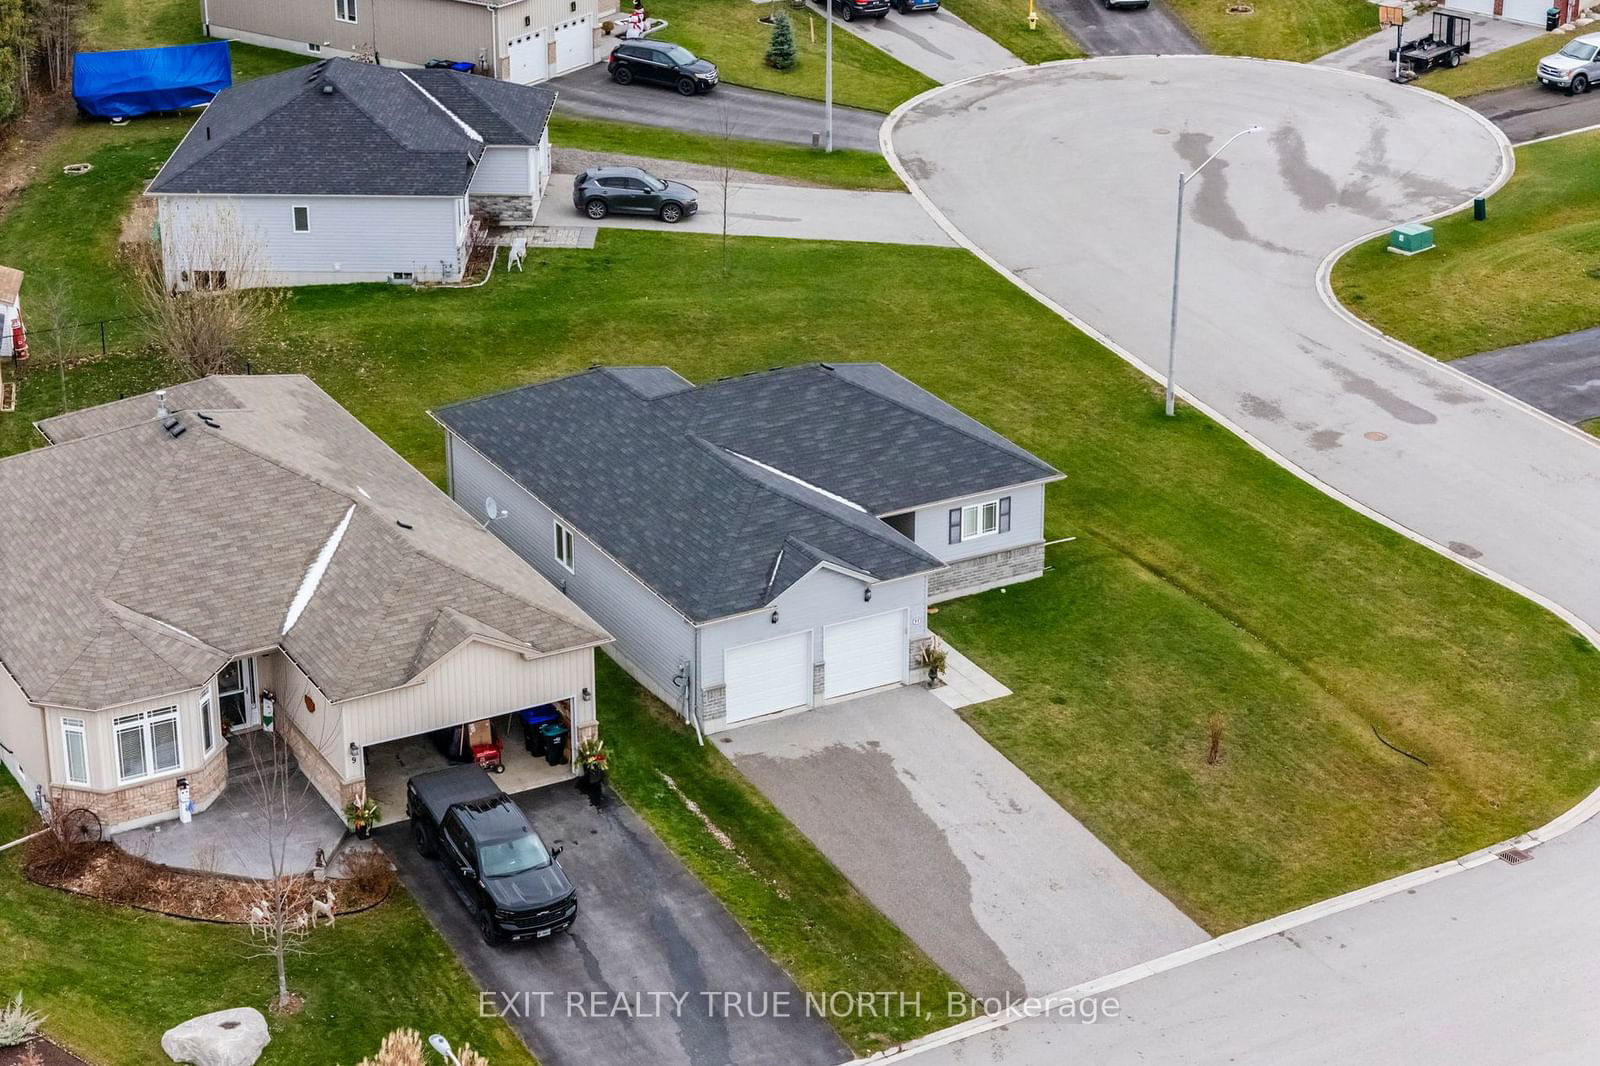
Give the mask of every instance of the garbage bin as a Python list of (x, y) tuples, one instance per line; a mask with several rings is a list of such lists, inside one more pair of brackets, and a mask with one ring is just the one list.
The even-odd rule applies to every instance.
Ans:
[(569, 730), (564, 722), (557, 721), (544, 724), (539, 729), (543, 739), (546, 760), (549, 765), (556, 766), (566, 762), (565, 743)]
[(552, 703), (523, 709), (517, 713), (523, 725), (525, 747), (528, 753), (536, 758), (545, 755), (544, 739), (540, 731), (541, 727), (549, 723), (561, 721), (561, 716)]
[(1555, 7), (1547, 8), (1546, 17), (1546, 31), (1554, 31), (1560, 26), (1562, 13), (1560, 9)]

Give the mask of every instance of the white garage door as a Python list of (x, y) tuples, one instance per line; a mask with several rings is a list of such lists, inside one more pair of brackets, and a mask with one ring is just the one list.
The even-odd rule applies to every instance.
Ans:
[(547, 38), (543, 31), (526, 34), (512, 40), (508, 46), (509, 80), (519, 84), (530, 84), (545, 80), (548, 76)]
[(904, 681), (908, 654), (904, 611), (896, 611), (825, 627), (823, 645), (825, 698), (833, 698)]
[[(1493, 14), (1495, 0), (1455, 0), (1447, 6), (1454, 12), (1472, 14)], [(1407, 33), (1407, 37), (1417, 36), (1417, 34)], [(1390, 34), (1392, 39), (1393, 33), (1391, 29)]]
[(812, 671), (808, 632), (800, 633), (729, 650), (724, 653), (724, 669), (726, 720), (731, 723), (804, 705), (810, 703), (812, 688)]
[(593, 33), (589, 15), (557, 26), (555, 31), (556, 53), (556, 73), (562, 73), (592, 64), (594, 59)]
[(1548, 0), (1505, 0), (1502, 10), (1502, 17), (1506, 19), (1534, 25), (1542, 27), (1545, 23), (1547, 10), (1552, 6), (1564, 7), (1565, 5), (1553, 4)]

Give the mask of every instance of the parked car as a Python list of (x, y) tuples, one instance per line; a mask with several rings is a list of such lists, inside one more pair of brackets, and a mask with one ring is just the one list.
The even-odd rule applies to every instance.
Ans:
[(483, 938), (488, 944), (544, 938), (569, 928), (577, 916), (578, 896), (557, 859), (562, 848), (549, 849), (520, 808), (479, 766), (464, 765), (413, 776), (407, 783), (407, 811), (419, 852), (438, 861), (449, 884), (473, 915)]
[(672, 86), (682, 95), (688, 97), (711, 90), (718, 84), (720, 75), (716, 66), (679, 45), (653, 40), (634, 40), (617, 45), (608, 59), (607, 70), (612, 79), (621, 86), (637, 82)]
[[(846, 21), (852, 21), (861, 17), (884, 18), (890, 9), (890, 0), (832, 0), (834, 12), (839, 15)], [(827, 0), (814, 0), (820, 5)]]
[(891, 5), (902, 14), (909, 14), (924, 11), (939, 11), (941, 4), (941, 0), (891, 0)]
[(1150, 7), (1150, 0), (1102, 0), (1103, 6), (1107, 9), (1117, 9), (1136, 8), (1141, 9)]
[(1600, 33), (1591, 33), (1571, 39), (1559, 52), (1540, 59), (1537, 70), (1537, 77), (1541, 84), (1565, 89), (1572, 94), (1585, 94), (1600, 77)]
[(630, 166), (611, 166), (588, 169), (574, 177), (573, 205), (590, 219), (598, 220), (613, 212), (656, 216), (668, 223), (675, 223), (698, 212), (697, 189), (682, 183), (658, 178), (639, 168)]

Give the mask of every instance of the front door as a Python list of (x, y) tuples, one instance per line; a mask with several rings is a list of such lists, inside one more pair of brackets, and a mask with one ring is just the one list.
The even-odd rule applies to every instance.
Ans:
[(260, 724), (255, 660), (251, 657), (232, 661), (219, 672), (216, 683), (221, 718), (231, 733), (256, 727)]

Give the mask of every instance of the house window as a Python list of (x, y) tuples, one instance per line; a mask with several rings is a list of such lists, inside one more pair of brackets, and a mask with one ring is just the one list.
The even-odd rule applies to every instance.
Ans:
[(124, 784), (176, 770), (181, 766), (181, 747), (176, 707), (116, 718), (114, 724), (119, 783)]
[(335, 16), (337, 21), (352, 23), (357, 23), (357, 0), (335, 0)]
[(309, 232), (309, 207), (302, 205), (292, 206), (293, 228), (295, 232), (300, 233)]
[(571, 531), (557, 520), (554, 525), (554, 551), (557, 561), (570, 572), (575, 572), (574, 562), (573, 539)]
[(322, 50), (322, 45), (319, 43), (310, 43), (308, 42), (306, 46), (309, 52), (314, 53), (320, 53)]
[(86, 786), (90, 783), (89, 778), (85, 724), (82, 719), (67, 718), (62, 720), (63, 746), (67, 781), (71, 784)]
[(199, 708), (202, 726), (204, 749), (205, 754), (209, 756), (216, 748), (216, 727), (213, 721), (213, 699), (211, 690), (208, 686), (202, 693)]
[(1011, 524), (1011, 497), (1007, 496), (998, 499), (952, 508), (949, 512), (949, 543), (953, 544), (998, 533), (1009, 532)]

